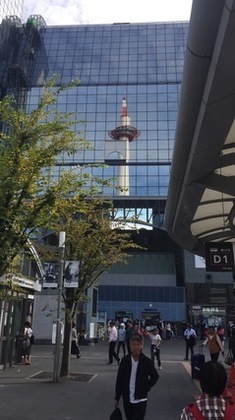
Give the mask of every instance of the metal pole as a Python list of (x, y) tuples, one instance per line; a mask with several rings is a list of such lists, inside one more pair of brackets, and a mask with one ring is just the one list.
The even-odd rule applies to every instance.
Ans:
[(60, 266), (58, 284), (58, 299), (57, 312), (56, 329), (56, 333), (55, 350), (54, 355), (53, 378), (53, 382), (56, 383), (59, 381), (59, 364), (60, 360), (61, 338), (61, 324), (60, 315), (61, 309), (62, 291), (63, 283), (64, 265), (65, 243), (65, 233), (66, 232), (62, 231), (59, 236), (59, 247), (61, 255), (60, 262)]

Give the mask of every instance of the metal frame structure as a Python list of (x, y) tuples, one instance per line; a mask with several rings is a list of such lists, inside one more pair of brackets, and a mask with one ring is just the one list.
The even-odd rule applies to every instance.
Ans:
[(205, 255), (205, 242), (235, 242), (234, 228), (235, 206), (235, 105), (235, 58), (234, 54), (235, 44), (235, 1), (219, 0), (198, 0), (193, 3), (191, 19), (189, 29), (180, 103), (169, 189), (165, 218), (166, 228), (170, 236), (184, 248), (199, 255)]

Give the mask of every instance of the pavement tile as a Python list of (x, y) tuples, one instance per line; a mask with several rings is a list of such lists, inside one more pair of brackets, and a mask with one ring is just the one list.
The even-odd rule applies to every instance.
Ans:
[[(112, 367), (107, 365), (108, 357), (108, 342), (101, 341), (94, 345), (81, 346), (81, 359), (71, 358), (71, 374), (72, 378), (53, 383), (53, 374), (54, 350), (53, 346), (34, 345), (32, 351), (32, 362), (31, 366), (15, 365), (0, 372), (0, 419), (7, 420), (94, 420), (108, 420), (114, 406), (113, 402), (115, 381), (118, 368), (115, 363)], [(180, 411), (183, 407), (194, 400), (199, 393), (198, 382), (191, 379), (191, 371), (190, 362), (184, 362), (185, 341), (181, 338), (177, 340), (163, 340), (161, 347), (162, 370), (159, 372), (160, 378), (157, 384), (149, 393), (146, 420), (178, 420)], [(146, 339), (144, 351), (146, 355), (150, 356), (150, 345)], [(206, 353), (206, 360), (209, 360), (209, 354)]]

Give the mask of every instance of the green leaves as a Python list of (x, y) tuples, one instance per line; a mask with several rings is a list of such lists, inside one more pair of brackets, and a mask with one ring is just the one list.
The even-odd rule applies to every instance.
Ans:
[(41, 227), (49, 227), (55, 225), (55, 215), (58, 215), (61, 207), (61, 202), (65, 201), (76, 192), (78, 196), (87, 182), (86, 177), (78, 176), (72, 169), (60, 170), (60, 179), (55, 177), (54, 172), (61, 152), (71, 155), (90, 146), (73, 128), (78, 122), (77, 114), (59, 113), (56, 108), (56, 102), (60, 94), (66, 89), (76, 86), (79, 82), (74, 82), (68, 85), (57, 88), (53, 87), (57, 77), (50, 80), (45, 87), (38, 106), (29, 115), (21, 108), (17, 108), (13, 96), (5, 97), (0, 103), (0, 123), (2, 130), (0, 134), (0, 275), (4, 274), (8, 269), (13, 258), (26, 243), (28, 238)]
[(63, 223), (58, 230), (66, 230), (66, 260), (76, 260), (80, 262), (79, 279), (79, 286), (75, 294), (74, 300), (77, 301), (81, 298), (85, 290), (95, 282), (103, 272), (108, 271), (112, 266), (118, 262), (127, 262), (131, 249), (141, 249), (143, 248), (135, 243), (130, 232), (123, 231), (119, 231), (112, 229), (110, 214), (111, 202), (100, 199), (94, 197), (89, 200), (85, 198), (78, 197), (66, 203), (67, 208), (64, 206)]

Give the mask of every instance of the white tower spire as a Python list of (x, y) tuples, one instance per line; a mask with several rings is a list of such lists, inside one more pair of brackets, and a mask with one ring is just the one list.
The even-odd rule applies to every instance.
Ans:
[[(128, 163), (130, 159), (130, 152), (129, 143), (131, 142), (141, 134), (135, 127), (131, 126), (131, 120), (128, 114), (126, 97), (123, 97), (122, 104), (122, 112), (120, 121), (120, 125), (110, 132), (109, 131), (109, 135), (114, 141), (114, 145), (113, 149), (108, 153), (114, 152), (114, 151), (118, 153), (118, 159), (124, 163)], [(119, 189), (119, 195), (130, 195), (129, 172), (129, 165), (119, 165), (118, 185)]]

